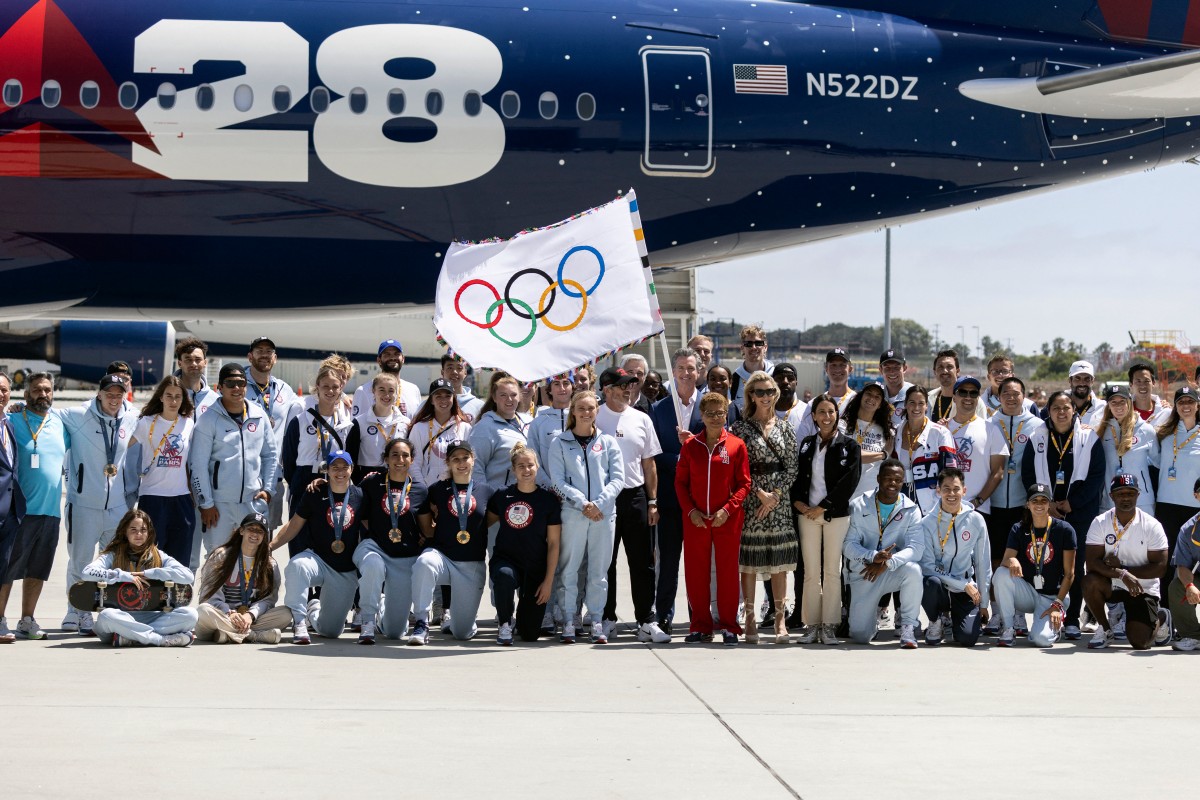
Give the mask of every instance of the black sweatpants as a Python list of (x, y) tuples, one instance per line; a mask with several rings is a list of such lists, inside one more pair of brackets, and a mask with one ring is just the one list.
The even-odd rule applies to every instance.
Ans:
[(655, 588), (655, 580), (653, 562), (653, 545), (648, 518), (648, 504), (643, 486), (625, 489), (618, 495), (616, 503), (616, 518), (613, 557), (608, 570), (608, 594), (603, 618), (607, 620), (616, 620), (617, 575), (616, 560), (623, 541), (625, 546), (626, 559), (630, 576), (630, 586), (637, 624), (642, 624), (654, 621), (653, 611)]
[(498, 621), (502, 623), (514, 621), (514, 596), (517, 600), (515, 607), (515, 631), (523, 641), (536, 641), (539, 637), (546, 606), (537, 602), (536, 591), (545, 577), (546, 565), (542, 564), (539, 569), (527, 569), (499, 555), (494, 555), (490, 563), (490, 569)]
[(965, 592), (951, 592), (945, 587), (937, 576), (926, 576), (924, 580), (923, 609), (931, 621), (946, 611), (950, 611), (952, 622), (952, 633), (954, 641), (968, 647), (975, 646), (981, 633), (982, 625), (979, 615), (979, 609)]

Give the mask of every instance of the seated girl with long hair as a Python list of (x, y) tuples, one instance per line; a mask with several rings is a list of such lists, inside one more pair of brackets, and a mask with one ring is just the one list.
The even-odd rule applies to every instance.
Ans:
[(244, 643), (277, 644), (281, 639), (282, 631), (292, 620), (290, 609), (278, 604), (281, 581), (280, 570), (268, 547), (270, 525), (266, 515), (255, 512), (244, 517), (227, 542), (209, 555), (202, 570), (196, 635), (202, 639), (211, 639), (218, 643)]

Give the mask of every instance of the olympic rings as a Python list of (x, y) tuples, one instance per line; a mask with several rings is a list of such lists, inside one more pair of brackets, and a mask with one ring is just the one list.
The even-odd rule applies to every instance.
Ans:
[[(542, 323), (552, 330), (563, 332), (572, 330), (580, 324), (587, 311), (587, 294), (580, 283), (570, 279), (565, 279), (562, 283), (575, 287), (579, 291), (582, 298), (582, 307), (576, 319), (568, 325), (559, 326), (546, 319), (542, 319)], [(541, 310), (546, 300), (546, 296), (554, 291), (557, 285), (551, 284), (543, 293), (539, 301), (538, 307), (540, 312), (539, 316), (543, 316), (550, 310), (547, 306), (544, 311)]]
[(530, 316), (523, 313), (516, 308), (511, 297), (511, 290), (514, 283), (523, 275), (533, 273), (540, 275), (548, 282), (548, 291), (552, 293), (556, 290), (556, 285), (548, 274), (538, 268), (527, 268), (514, 273), (506, 285), (504, 296), (505, 303), (512, 313), (524, 319), (539, 319), (545, 316), (553, 305), (554, 298), (551, 299), (551, 306), (537, 314)]
[[(502, 306), (504, 301), (497, 299), (488, 309), (485, 318), (489, 324), (485, 326), (494, 337), (513, 348), (519, 348), (530, 342), (536, 332), (537, 323), (533, 316), (533, 308), (519, 299), (511, 301), (522, 306), (528, 311), (528, 316), (522, 315), (531, 322), (531, 329), (524, 339), (516, 342), (510, 341), (499, 335), (493, 328), (503, 312)], [(495, 322), (491, 320), (491, 314), (499, 308), (500, 312)]]
[(467, 281), (461, 286), (456, 294), (454, 304), (456, 311), (461, 318), (471, 324), (483, 329), (493, 329), (501, 320), (503, 313), (503, 308), (501, 308), (499, 313), (494, 321), (490, 321), (486, 324), (479, 323), (467, 317), (462, 311), (460, 305), (460, 298), (467, 288), (473, 285), (479, 285), (484, 286), (491, 291), (497, 303), (500, 303), (500, 296), (496, 289), (489, 283), (480, 279), (473, 279)]
[(563, 271), (567, 262), (573, 253), (580, 251), (586, 251), (594, 254), (599, 266), (599, 273), (592, 287), (587, 290), (586, 294), (593, 294), (603, 279), (605, 272), (605, 264), (602, 255), (594, 248), (590, 246), (575, 246), (566, 252), (560, 261), (557, 274), (558, 278), (558, 285), (568, 297), (582, 297), (582, 288), (580, 294), (573, 293), (566, 288), (563, 278)]
[[(587, 312), (589, 295), (593, 295), (603, 281), (606, 270), (604, 258), (598, 250), (591, 246), (581, 245), (570, 248), (561, 258), (557, 270), (557, 282), (546, 271), (536, 268), (524, 268), (514, 273), (507, 281), (503, 295), (487, 280), (476, 278), (465, 281), (458, 289), (454, 301), (454, 308), (459, 317), (474, 326), (488, 331), (500, 341), (514, 348), (523, 347), (532, 340), (537, 330), (537, 321), (541, 320), (551, 330), (561, 332), (573, 330), (581, 324)], [(581, 251), (589, 253), (595, 257), (599, 271), (592, 286), (586, 290), (580, 282), (564, 277), (564, 270), (572, 255)], [(480, 322), (468, 317), (461, 307), (461, 298), (467, 289), (474, 285), (482, 286), (492, 294), (493, 301), (487, 309), (484, 321)], [(530, 304), (512, 296), (512, 290), (516, 282), (527, 274), (538, 274), (547, 281), (547, 287), (541, 292), (536, 313)], [(565, 296), (582, 299), (582, 306), (577, 317), (565, 326), (550, 322), (546, 317), (553, 308), (560, 288)], [(509, 341), (495, 331), (502, 318), (506, 307), (516, 316), (530, 321), (531, 325), (528, 335), (518, 341)]]

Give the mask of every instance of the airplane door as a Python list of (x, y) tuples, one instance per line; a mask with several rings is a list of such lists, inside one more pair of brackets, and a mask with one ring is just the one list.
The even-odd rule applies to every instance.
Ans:
[(715, 166), (712, 149), (712, 117), (710, 56), (706, 49), (687, 47), (646, 47), (641, 50), (644, 75), (646, 124), (642, 168), (648, 174), (691, 175), (701, 177), (711, 174)]

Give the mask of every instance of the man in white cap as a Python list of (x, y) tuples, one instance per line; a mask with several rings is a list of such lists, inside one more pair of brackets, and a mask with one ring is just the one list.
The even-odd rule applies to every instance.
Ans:
[(1069, 369), (1068, 377), (1073, 404), (1082, 424), (1092, 427), (1096, 426), (1102, 417), (1105, 405), (1104, 401), (1095, 396), (1093, 389), (1095, 377), (1095, 369), (1091, 362), (1083, 360), (1073, 362)]

